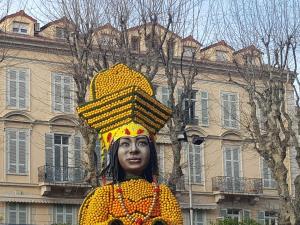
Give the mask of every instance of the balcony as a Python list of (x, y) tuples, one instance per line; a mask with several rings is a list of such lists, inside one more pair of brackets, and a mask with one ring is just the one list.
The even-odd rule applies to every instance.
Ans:
[(74, 196), (78, 195), (78, 197), (82, 196), (90, 187), (84, 180), (84, 169), (77, 167), (66, 167), (46, 166), (42, 166), (38, 168), (38, 180), (41, 187), (41, 195), (46, 196), (63, 196), (61, 195), (67, 196), (69, 195), (74, 197)]
[(232, 200), (233, 199), (239, 200), (241, 198), (246, 198), (250, 200), (251, 201), (257, 201), (259, 196), (263, 194), (263, 190), (262, 179), (258, 178), (254, 178), (234, 177), (222, 176), (212, 177), (212, 190), (215, 196), (216, 202), (218, 202), (227, 198)]
[(192, 125), (193, 126), (198, 125), (199, 122), (198, 117), (194, 116), (193, 117), (187, 116), (186, 116), (185, 120), (187, 125)]

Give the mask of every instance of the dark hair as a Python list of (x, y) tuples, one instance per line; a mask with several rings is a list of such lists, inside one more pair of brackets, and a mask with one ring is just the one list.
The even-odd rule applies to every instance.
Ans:
[[(105, 167), (101, 173), (101, 175), (107, 175), (112, 177), (113, 181), (113, 183), (121, 182), (126, 180), (125, 172), (121, 166), (119, 162), (118, 155), (118, 151), (119, 147), (120, 139), (116, 141), (110, 146), (109, 151), (109, 163), (107, 167)], [(147, 137), (148, 140), (150, 152), (150, 157), (149, 162), (142, 176), (143, 177), (149, 182), (153, 182), (153, 175), (158, 175), (158, 165), (157, 154), (156, 150), (155, 143), (148, 138)]]

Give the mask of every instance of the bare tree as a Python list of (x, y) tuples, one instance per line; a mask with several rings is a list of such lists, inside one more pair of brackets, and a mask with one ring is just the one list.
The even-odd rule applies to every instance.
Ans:
[[(299, 108), (299, 84), (297, 74), (297, 63), (300, 21), (298, 16), (300, 11), (299, 1), (289, 0), (284, 1), (270, 0), (248, 1), (240, 1), (232, 0), (229, 5), (224, 5), (223, 12), (223, 24), (226, 29), (223, 33), (230, 42), (240, 48), (254, 45), (245, 50), (244, 60), (236, 60), (235, 62), (238, 74), (231, 74), (231, 81), (243, 88), (248, 93), (250, 110), (249, 117), (251, 122), (243, 124), (248, 131), (254, 143), (254, 148), (265, 161), (271, 170), (276, 181), (280, 204), (279, 219), (279, 225), (286, 225), (291, 224), (293, 225), (300, 224), (300, 176), (298, 175), (294, 181), (296, 191), (294, 196), (288, 180), (289, 172), (289, 166), (286, 162), (291, 151), (295, 149), (297, 153), (296, 160), (300, 169), (300, 151), (297, 128), (300, 113)], [(293, 97), (293, 92), (297, 97), (296, 105), (297, 103), (296, 114), (291, 113), (293, 108), (289, 107), (288, 97)], [(238, 78), (243, 78), (242, 81)]]
[[(68, 43), (71, 56), (69, 71), (73, 76), (77, 89), (77, 105), (85, 104), (90, 81), (95, 72), (99, 71), (119, 62), (124, 63), (142, 72), (152, 81), (157, 74), (159, 69), (163, 69), (170, 92), (169, 101), (174, 114), (168, 125), (171, 137), (174, 163), (169, 183), (173, 188), (182, 175), (180, 164), (181, 146), (177, 139), (178, 132), (183, 130), (187, 123), (184, 117), (184, 99), (190, 99), (195, 78), (200, 72), (197, 68), (197, 57), (200, 47), (194, 51), (190, 60), (184, 60), (184, 49), (180, 41), (174, 46), (176, 38), (192, 35), (205, 39), (210, 32), (209, 27), (209, 16), (204, 17), (200, 10), (208, 10), (211, 4), (204, 4), (202, 0), (173, 0), (165, 1), (127, 0), (107, 1), (89, 0), (81, 1), (75, 0), (49, 1), (41, 0), (46, 17), (51, 19), (64, 18), (68, 34), (66, 38)], [(88, 172), (87, 180), (95, 187), (98, 183), (98, 179), (93, 156), (97, 135), (80, 119), (80, 130), (86, 145), (84, 150), (87, 156), (85, 167)], [(146, 44), (146, 48), (142, 51), (133, 48), (130, 33), (133, 26), (139, 41)], [(182, 81), (182, 85), (184, 90), (179, 102), (175, 101), (176, 97), (175, 90), (178, 86), (178, 80)], [(110, 27), (110, 33), (105, 32), (105, 39), (101, 31), (103, 27)], [(174, 51), (180, 52), (180, 57), (175, 57)], [(206, 35), (200, 34), (200, 28)], [(204, 26), (199, 26), (200, 22)]]
[[(0, 0), (0, 18), (5, 18), (5, 16), (7, 16), (12, 5), (12, 1), (10, 0)], [(4, 61), (8, 53), (9, 48), (5, 45), (1, 45), (3, 46), (0, 46), (0, 63)], [(0, 28), (0, 38), (3, 39), (7, 39), (6, 30), (5, 24), (1, 24), (3, 25)]]

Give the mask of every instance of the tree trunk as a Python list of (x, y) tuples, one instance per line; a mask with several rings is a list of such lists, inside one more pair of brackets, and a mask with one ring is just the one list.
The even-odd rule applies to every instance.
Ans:
[(295, 188), (295, 213), (296, 211), (295, 218), (295, 225), (296, 225), (300, 224), (300, 175), (299, 175), (295, 178), (294, 182)]
[(99, 181), (95, 163), (94, 154), (94, 152), (96, 144), (97, 136), (95, 132), (87, 125), (86, 125), (84, 121), (81, 121), (80, 130), (80, 131), (85, 143), (84, 148), (85, 159), (83, 162), (85, 170), (86, 170), (85, 181), (89, 183), (92, 187), (96, 187), (99, 185)]
[(178, 120), (175, 114), (173, 118), (174, 125), (169, 125), (170, 132), (170, 136), (172, 147), (173, 158), (172, 171), (168, 181), (168, 185), (174, 193), (176, 190), (176, 186), (182, 186), (183, 184), (183, 179), (180, 179), (184, 176), (183, 175), (182, 169), (180, 164), (181, 160), (181, 148), (182, 148), (181, 144), (178, 140), (177, 133), (180, 129), (178, 128), (179, 124)]
[(279, 207), (280, 205), (279, 212), (278, 225), (296, 225), (295, 222), (296, 215), (291, 199), (289, 189), (287, 182), (287, 169), (283, 162), (281, 161), (276, 163), (275, 168), (275, 177), (277, 177), (278, 187), (279, 200), (280, 202)]

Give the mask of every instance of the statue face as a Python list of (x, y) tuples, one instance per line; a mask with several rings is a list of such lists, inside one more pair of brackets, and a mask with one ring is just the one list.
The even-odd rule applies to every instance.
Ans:
[(139, 136), (135, 137), (124, 137), (120, 138), (120, 143), (118, 151), (118, 156), (119, 162), (121, 166), (125, 172), (126, 175), (133, 175), (138, 176), (142, 175), (144, 171), (148, 165), (150, 158), (150, 151), (149, 144), (148, 140), (146, 136)]

